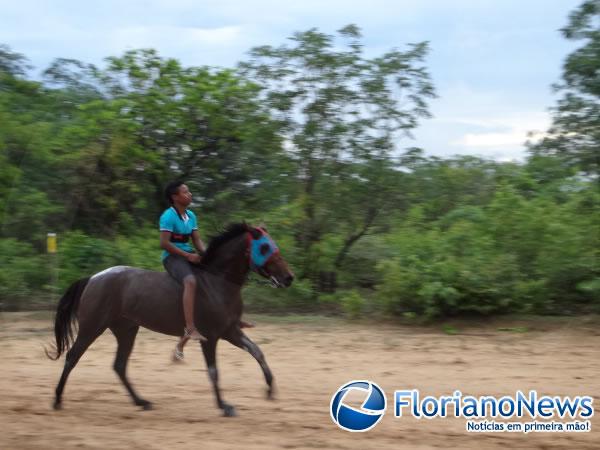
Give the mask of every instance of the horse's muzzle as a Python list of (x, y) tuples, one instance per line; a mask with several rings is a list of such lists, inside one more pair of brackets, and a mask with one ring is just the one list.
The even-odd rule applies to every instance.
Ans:
[(284, 280), (280, 280), (277, 276), (271, 276), (270, 279), (272, 287), (277, 288), (289, 287), (291, 285), (294, 278), (293, 275), (289, 274), (282, 279)]
[(292, 274), (288, 274), (283, 281), (283, 285), (286, 287), (288, 287), (292, 284), (294, 277)]

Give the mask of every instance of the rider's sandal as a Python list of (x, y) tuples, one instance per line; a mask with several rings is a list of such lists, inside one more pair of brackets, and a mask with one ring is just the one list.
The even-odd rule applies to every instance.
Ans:
[(173, 352), (173, 358), (172, 358), (174, 362), (183, 362), (184, 360), (184, 354), (182, 350), (179, 350), (178, 346), (176, 346)]

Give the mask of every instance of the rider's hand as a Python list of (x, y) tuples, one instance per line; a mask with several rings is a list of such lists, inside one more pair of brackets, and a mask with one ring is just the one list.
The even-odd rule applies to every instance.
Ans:
[(202, 259), (200, 255), (195, 253), (191, 253), (187, 255), (187, 259), (190, 263), (194, 263), (195, 264), (200, 263)]

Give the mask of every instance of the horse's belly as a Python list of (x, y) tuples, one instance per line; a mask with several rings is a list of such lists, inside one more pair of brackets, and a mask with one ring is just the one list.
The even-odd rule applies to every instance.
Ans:
[(122, 315), (140, 325), (153, 331), (171, 335), (181, 335), (184, 327), (181, 293), (170, 279), (154, 272), (147, 272), (131, 279), (123, 294)]

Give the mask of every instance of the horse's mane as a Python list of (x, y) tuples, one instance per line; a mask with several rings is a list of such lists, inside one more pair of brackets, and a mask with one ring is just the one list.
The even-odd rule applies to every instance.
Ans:
[(223, 244), (236, 237), (250, 230), (250, 226), (244, 222), (240, 223), (234, 223), (230, 224), (219, 234), (211, 238), (205, 254), (202, 259), (202, 264), (209, 264), (216, 256), (218, 250)]

